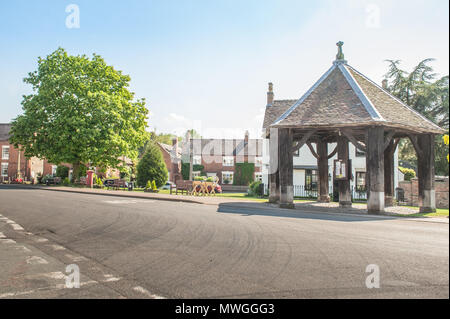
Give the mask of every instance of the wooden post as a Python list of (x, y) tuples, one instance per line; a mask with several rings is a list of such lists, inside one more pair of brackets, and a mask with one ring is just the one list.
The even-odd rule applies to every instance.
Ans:
[(281, 208), (294, 208), (293, 197), (294, 197), (293, 186), (293, 156), (292, 152), (293, 140), (293, 135), (291, 129), (279, 129), (278, 135), (279, 139), (279, 171), (280, 193), (280, 204), (279, 204)]
[[(346, 180), (338, 180), (339, 196), (339, 206), (345, 208), (351, 207), (352, 205), (350, 186), (350, 177)], [(337, 140), (338, 155), (338, 159), (344, 161), (348, 166), (349, 152), (349, 145), (348, 139), (344, 136), (339, 136)]]
[(384, 202), (384, 175), (384, 127), (369, 127), (367, 131), (366, 140), (366, 145), (367, 149), (366, 156), (366, 160), (367, 194), (368, 198), (367, 202), (368, 214), (379, 214), (384, 212), (385, 203)]
[(269, 167), (269, 203), (278, 203), (280, 198), (280, 192), (279, 171), (278, 154), (279, 150), (278, 137), (278, 128), (270, 128), (269, 151), (270, 156)]
[(395, 197), (394, 190), (394, 155), (397, 145), (394, 140), (395, 139), (391, 139), (388, 146), (384, 152), (384, 181), (385, 203), (385, 207), (389, 207), (393, 206), (394, 202), (394, 195)]
[(329, 202), (330, 200), (329, 192), (328, 165), (328, 145), (326, 141), (319, 140), (317, 144), (317, 149), (318, 157), (317, 161), (318, 163), (319, 185), (319, 191), (318, 202)]
[(417, 142), (420, 152), (418, 152), (418, 172), (419, 194), (419, 209), (421, 213), (427, 213), (436, 211), (434, 178), (435, 174), (435, 158), (434, 151), (435, 143), (433, 134), (422, 134), (418, 135)]

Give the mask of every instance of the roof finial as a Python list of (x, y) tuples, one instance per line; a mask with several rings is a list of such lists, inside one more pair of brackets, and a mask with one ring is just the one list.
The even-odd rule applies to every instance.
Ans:
[(339, 42), (335, 44), (338, 46), (338, 52), (336, 56), (336, 59), (339, 60), (344, 60), (344, 55), (342, 49), (342, 45), (343, 47), (344, 42), (340, 41)]

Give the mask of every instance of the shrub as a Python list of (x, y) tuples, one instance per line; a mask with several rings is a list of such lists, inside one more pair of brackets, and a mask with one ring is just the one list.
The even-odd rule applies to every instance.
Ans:
[(50, 179), (54, 177), (50, 174), (48, 174), (44, 176), (41, 180), (42, 184), (46, 184), (46, 182), (49, 178)]
[(97, 177), (95, 181), (95, 185), (96, 185), (101, 188), (103, 187), (103, 183), (100, 177)]
[(260, 181), (253, 181), (249, 186), (248, 194), (251, 196), (258, 196), (262, 197), (264, 195), (263, 192), (263, 188), (259, 186), (263, 183)]
[(234, 185), (248, 185), (253, 181), (254, 175), (255, 167), (254, 163), (236, 163), (235, 166), (235, 170), (233, 182)]
[(148, 146), (146, 151), (142, 158), (139, 162), (137, 166), (137, 184), (142, 187), (142, 186), (146, 185), (148, 181), (155, 181), (156, 186), (160, 187), (165, 184), (168, 178), (168, 173), (160, 148), (155, 143), (151, 142)]
[(127, 180), (125, 181), (130, 181), (130, 178), (131, 172), (129, 167), (121, 167), (120, 170), (120, 179)]
[(154, 181), (153, 179), (152, 183), (151, 187), (152, 185), (152, 190), (155, 191), (157, 190), (157, 188), (155, 180)]
[(42, 183), (43, 175), (40, 171), (39, 174), (38, 172), (36, 179), (37, 177), (37, 181), (39, 184)]
[(151, 184), (150, 180), (148, 180), (145, 187), (145, 190), (151, 189), (152, 187), (152, 182)]
[(63, 185), (66, 186), (70, 185), (70, 181), (68, 177), (65, 177), (62, 182)]
[(205, 177), (203, 176), (196, 176), (195, 178), (194, 176), (194, 181), (204, 181), (205, 179)]
[(59, 165), (61, 166), (57, 166), (56, 173), (56, 177), (59, 177), (63, 179), (67, 178), (69, 174), (69, 168), (65, 166)]
[(405, 182), (406, 181), (411, 181), (412, 178), (416, 177), (416, 174), (414, 170), (412, 169), (405, 168), (403, 167), (399, 167), (399, 169), (404, 175)]
[(210, 177), (206, 178), (206, 181), (209, 182), (213, 182), (214, 180), (214, 178), (213, 177)]

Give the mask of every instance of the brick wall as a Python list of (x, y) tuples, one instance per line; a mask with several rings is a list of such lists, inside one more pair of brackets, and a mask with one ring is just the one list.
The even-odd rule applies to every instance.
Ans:
[[(449, 208), (449, 177), (443, 178), (436, 178), (435, 182), (436, 202), (436, 208)], [(399, 182), (399, 188), (404, 189), (405, 196), (405, 200), (408, 205), (415, 206), (419, 206), (418, 193), (418, 180), (419, 179), (415, 178), (410, 181), (403, 181)]]

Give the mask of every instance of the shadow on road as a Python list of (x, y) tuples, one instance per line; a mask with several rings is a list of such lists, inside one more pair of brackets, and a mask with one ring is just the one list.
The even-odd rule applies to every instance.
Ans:
[(376, 221), (398, 219), (401, 217), (364, 215), (367, 214), (365, 210), (357, 209), (344, 210), (339, 208), (329, 207), (325, 208), (323, 207), (319, 208), (309, 203), (300, 203), (295, 205), (295, 209), (282, 209), (266, 203), (233, 202), (220, 204), (217, 212), (222, 213), (238, 214), (244, 216), (250, 216), (257, 215), (262, 216), (281, 217), (288, 218), (307, 219), (328, 220), (332, 221), (351, 222)]

